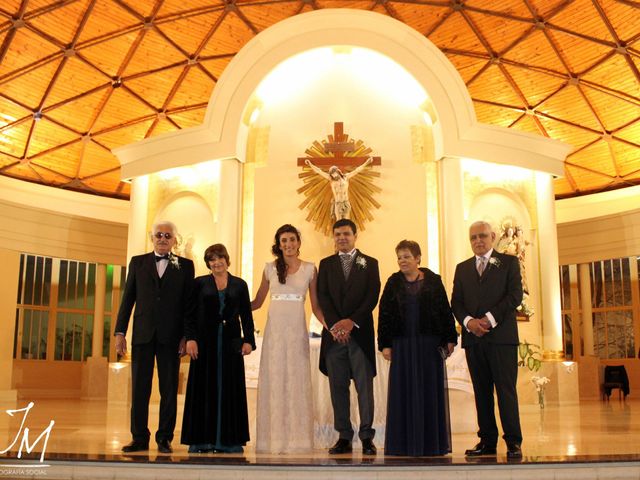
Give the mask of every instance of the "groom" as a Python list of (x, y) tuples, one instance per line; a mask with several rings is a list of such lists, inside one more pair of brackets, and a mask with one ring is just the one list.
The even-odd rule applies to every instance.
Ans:
[(329, 331), (323, 329), (320, 357), (320, 370), (329, 377), (330, 392), (334, 414), (334, 426), (339, 434), (339, 439), (329, 450), (330, 455), (352, 452), (352, 440), (354, 433), (350, 418), (350, 382), (353, 377), (357, 391), (360, 419), (359, 435), (365, 455), (376, 455), (376, 448), (373, 442), (375, 431), (372, 427), (374, 414), (373, 379), (376, 373), (373, 319), (372, 312), (378, 301), (380, 282), (377, 260), (356, 250), (357, 228), (353, 221), (341, 218), (333, 226), (333, 234), (337, 253), (323, 259), (320, 263), (318, 277), (318, 298)]

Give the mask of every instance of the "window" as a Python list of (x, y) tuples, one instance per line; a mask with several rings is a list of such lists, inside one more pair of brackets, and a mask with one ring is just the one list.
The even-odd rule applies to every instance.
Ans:
[[(92, 354), (92, 342), (94, 331), (94, 317), (98, 264), (64, 259), (59, 259), (26, 254), (21, 254), (20, 273), (16, 313), (16, 334), (14, 340), (14, 358), (29, 360), (46, 360), (79, 361), (84, 360)], [(120, 302), (120, 285), (124, 285), (126, 272), (124, 266), (106, 265), (106, 282), (104, 320), (104, 330), (98, 333), (103, 337), (102, 355), (115, 361), (114, 354), (110, 352), (111, 342), (111, 319)]]

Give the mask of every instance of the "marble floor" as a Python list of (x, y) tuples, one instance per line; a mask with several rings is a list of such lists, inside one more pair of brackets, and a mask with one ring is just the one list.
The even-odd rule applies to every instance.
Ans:
[[(47, 428), (51, 420), (56, 421), (46, 444), (46, 458), (51, 459), (102, 459), (141, 462), (151, 461), (196, 463), (306, 465), (342, 464), (357, 465), (367, 464), (384, 465), (422, 464), (441, 465), (476, 463), (506, 463), (505, 444), (499, 444), (497, 457), (472, 461), (464, 458), (464, 450), (474, 445), (477, 440), (474, 433), (458, 433), (453, 435), (453, 453), (447, 456), (416, 459), (385, 457), (380, 443), (377, 457), (363, 459), (357, 447), (352, 455), (328, 456), (325, 450), (316, 450), (311, 454), (303, 456), (290, 455), (284, 456), (256, 455), (250, 443), (243, 454), (204, 454), (188, 455), (186, 446), (179, 444), (180, 432), (176, 431), (173, 455), (158, 454), (152, 441), (150, 452), (125, 455), (121, 454), (120, 447), (129, 441), (129, 408), (124, 404), (108, 404), (102, 401), (38, 399), (25, 416), (25, 411), (17, 412), (11, 417), (5, 410), (26, 408), (28, 401), (19, 401), (15, 404), (0, 404), (0, 448), (8, 450), (2, 453), (8, 458), (16, 455), (26, 426), (29, 430), (29, 443), (33, 444), (37, 437)], [(521, 418), (524, 437), (523, 449), (524, 455), (522, 463), (625, 460), (640, 461), (640, 400), (617, 401), (613, 396), (611, 402), (591, 401), (573, 405), (547, 405), (543, 410), (534, 405), (521, 406)], [(254, 424), (255, 391), (249, 390), (250, 420)], [(36, 458), (43, 444), (44, 436), (30, 455), (23, 450), (23, 458)], [(150, 415), (151, 425), (155, 424), (157, 417), (157, 405), (152, 405)], [(178, 414), (178, 429), (181, 424), (181, 413)]]

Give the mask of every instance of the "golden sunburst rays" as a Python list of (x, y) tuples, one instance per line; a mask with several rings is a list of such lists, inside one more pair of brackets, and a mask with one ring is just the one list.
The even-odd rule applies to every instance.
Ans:
[[(299, 176), (304, 184), (296, 191), (306, 196), (298, 208), (308, 211), (306, 220), (314, 225), (315, 230), (328, 236), (332, 235), (332, 226), (336, 219), (333, 212), (333, 194), (330, 181), (313, 171), (309, 166), (303, 165)], [(365, 229), (365, 224), (373, 220), (372, 210), (381, 206), (374, 198), (375, 194), (380, 193), (382, 189), (374, 184), (375, 178), (380, 177), (380, 173), (375, 170), (369, 165), (355, 175), (349, 178), (349, 202), (351, 206), (351, 212), (350, 217), (361, 231)], [(310, 147), (305, 150), (308, 159), (313, 163), (313, 159), (324, 159), (322, 169), (328, 173), (327, 163), (335, 164), (340, 168), (343, 174), (347, 175), (365, 162), (373, 151), (360, 140), (348, 140), (348, 136), (344, 135), (339, 140), (341, 144), (349, 144), (348, 151), (344, 151), (339, 158), (327, 152), (326, 145), (335, 143), (333, 135), (328, 135), (326, 141), (314, 141)], [(330, 163), (325, 159), (333, 159)], [(350, 159), (354, 159), (352, 163), (348, 163)]]

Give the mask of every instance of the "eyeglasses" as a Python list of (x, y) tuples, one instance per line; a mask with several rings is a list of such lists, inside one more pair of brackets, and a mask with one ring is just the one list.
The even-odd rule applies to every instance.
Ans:
[(173, 238), (173, 234), (168, 232), (156, 232), (153, 236), (158, 239), (162, 239), (164, 237), (165, 239), (169, 240)]
[(478, 234), (470, 235), (470, 240), (473, 241), (477, 239), (485, 239), (489, 237), (489, 234), (485, 233), (480, 233)]

